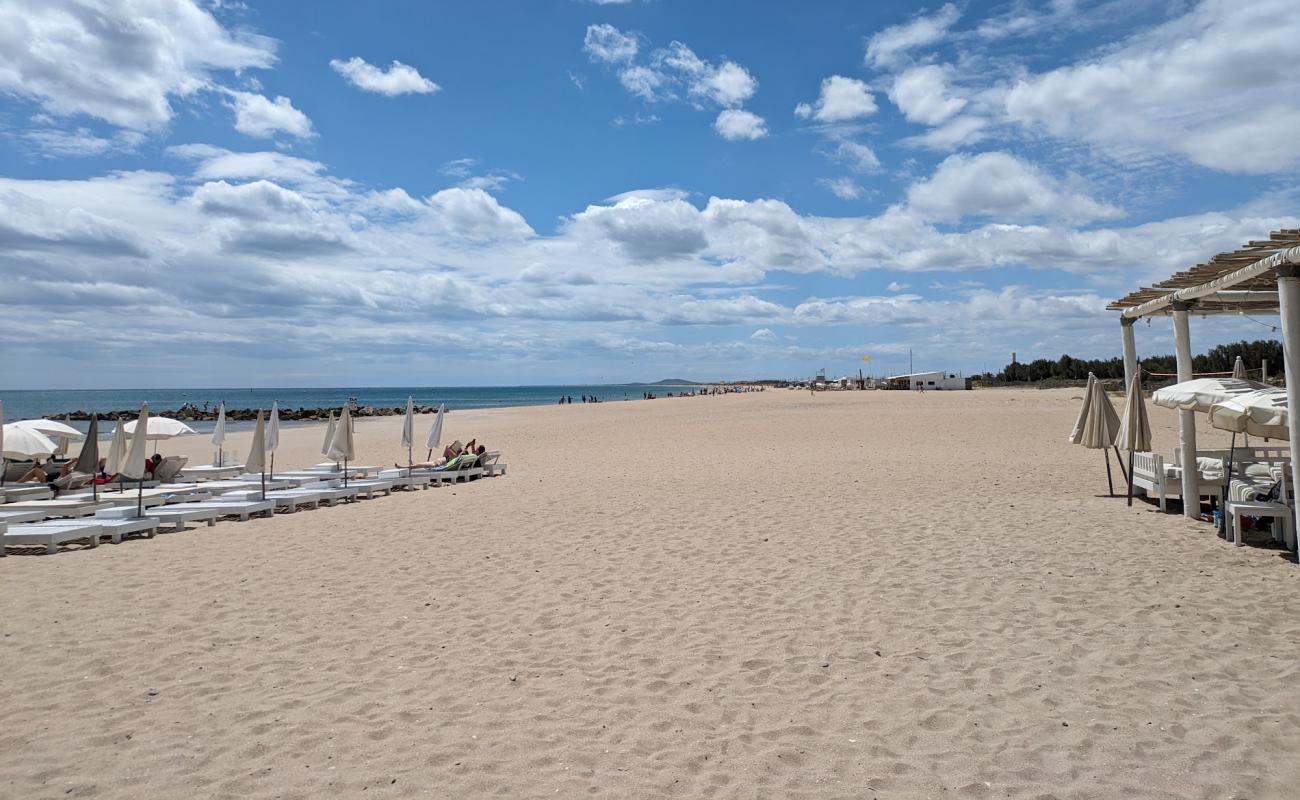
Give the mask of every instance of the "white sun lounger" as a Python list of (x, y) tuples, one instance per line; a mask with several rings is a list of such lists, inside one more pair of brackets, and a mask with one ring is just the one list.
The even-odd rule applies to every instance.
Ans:
[[(210, 481), (203, 484), (204, 490), (216, 495), (220, 495), (232, 492), (254, 490), (261, 491), (262, 487), (260, 476), (251, 479), (243, 478)], [(267, 479), (265, 488), (268, 492), (278, 490), (293, 488), (301, 484), (302, 480), (281, 478), (278, 474), (275, 479)]]
[(41, 484), (11, 484), (0, 490), (0, 502), (10, 503), (33, 500), (49, 499), (53, 497), (53, 492), (48, 486)]
[(363, 495), (368, 499), (373, 499), (377, 492), (385, 496), (390, 495), (394, 486), (394, 481), (387, 479), (356, 479), (348, 481), (348, 488), (352, 488), (357, 490), (358, 495)]
[(507, 467), (506, 463), (499, 463), (500, 452), (496, 451), (484, 453), (479, 462), (483, 470), (485, 477), (494, 477), (498, 475), (505, 475)]
[(88, 500), (74, 500), (53, 499), (49, 500), (28, 501), (6, 504), (6, 510), (22, 510), (39, 511), (47, 518), (73, 518), (89, 516), (103, 509), (111, 508), (112, 504), (102, 501), (98, 503)]
[(333, 506), (344, 501), (355, 501), (361, 489), (353, 487), (350, 481), (348, 486), (342, 486), (339, 482), (324, 481), (306, 484), (296, 489), (284, 490), (285, 494), (303, 493), (318, 495), (321, 502), (328, 506)]
[[(304, 491), (299, 489), (283, 489), (266, 492), (265, 499), (274, 503), (277, 508), (286, 508), (293, 512), (301, 507), (318, 508), (324, 499), (319, 492)], [(242, 490), (230, 492), (222, 496), (233, 499), (250, 500), (262, 500), (262, 494), (260, 490)]]
[[(334, 474), (342, 477), (342, 465), (331, 462), (324, 462), (298, 471), (302, 472)], [(359, 465), (349, 464), (347, 468), (349, 478), (354, 476), (364, 477), (377, 472), (382, 468), (372, 465)]]
[(42, 520), (46, 517), (43, 512), (21, 509), (10, 510), (7, 506), (0, 506), (0, 524), (6, 523), (17, 524)]
[(184, 508), (199, 508), (216, 511), (222, 516), (236, 516), (242, 521), (246, 521), (255, 515), (269, 517), (274, 513), (275, 502), (269, 499), (265, 501), (255, 500), (220, 499), (222, 500), (203, 501), (192, 504), (185, 504)]
[(214, 466), (195, 466), (187, 464), (177, 477), (187, 480), (204, 481), (232, 478), (240, 474), (244, 471), (243, 465), (227, 466), (218, 467)]
[[(145, 509), (144, 518), (154, 519), (165, 525), (171, 525), (174, 532), (186, 530), (188, 522), (205, 522), (209, 527), (214, 526), (219, 515), (217, 511), (200, 508), (187, 508), (181, 505)], [(115, 508), (97, 512), (96, 518), (118, 519), (129, 518), (137, 518), (134, 508)]]
[[(103, 530), (102, 526), (96, 523), (80, 521), (73, 523), (67, 523), (55, 525), (32, 523), (9, 526), (3, 531), (3, 543), (5, 547), (20, 545), (42, 545), (46, 547), (45, 554), (57, 553), (59, 546), (71, 542), (86, 541), (90, 548), (96, 547)], [(0, 547), (0, 554), (4, 553), (4, 547)]]
[(413, 474), (408, 474), (409, 470), (406, 468), (382, 470), (378, 476), (380, 480), (390, 481), (394, 488), (401, 488), (411, 490), (418, 488), (427, 489), (431, 481), (429, 475), (417, 471)]
[[(108, 537), (113, 544), (119, 544), (124, 536), (141, 534), (146, 538), (153, 538), (157, 532), (160, 524), (157, 519), (134, 517), (115, 519), (95, 517), (93, 523), (101, 528), (100, 539)], [(32, 524), (31, 528), (38, 529), (71, 528), (87, 524), (86, 520), (55, 520)]]

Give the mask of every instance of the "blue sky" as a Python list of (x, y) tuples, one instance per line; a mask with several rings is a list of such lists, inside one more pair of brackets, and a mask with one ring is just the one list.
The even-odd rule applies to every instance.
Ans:
[[(1105, 301), (1280, 227), (1297, 226), (1300, 82), (1291, 51), (1300, 28), (1289, 2), (1027, 2), (945, 4), (720, 2), (318, 3), (194, 2), (183, 0), (0, 2), (0, 256), (4, 384), (10, 388), (220, 385), (460, 384), (739, 378), (855, 372), (867, 354), (876, 373), (902, 370), (912, 349), (918, 367), (974, 372), (1020, 358), (1115, 355), (1119, 328)], [(1196, 347), (1271, 334), (1264, 319), (1204, 322)], [(1138, 336), (1143, 352), (1170, 351), (1169, 323), (1158, 321)]]

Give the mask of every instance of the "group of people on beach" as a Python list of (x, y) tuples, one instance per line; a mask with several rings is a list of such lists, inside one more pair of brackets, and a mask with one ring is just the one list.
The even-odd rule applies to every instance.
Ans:
[[(68, 480), (75, 470), (76, 461), (72, 459), (66, 461), (55, 470), (52, 459), (42, 462), (36, 458), (32, 467), (17, 479), (18, 484), (46, 484), (57, 496), (60, 490), (68, 488)], [(91, 483), (102, 485), (112, 483), (118, 479), (118, 475), (110, 475), (106, 472), (107, 458), (102, 456), (98, 461), (96, 474), (86, 480), (84, 485)], [(146, 458), (143, 479), (148, 481), (164, 459), (160, 454), (155, 453), (152, 457)]]
[[(588, 396), (584, 394), (585, 395), (581, 395), (581, 402), (585, 404), (588, 403), (597, 403), (602, 401), (597, 396), (593, 395)], [(558, 404), (572, 404), (573, 400), (572, 396), (565, 395), (560, 397)]]

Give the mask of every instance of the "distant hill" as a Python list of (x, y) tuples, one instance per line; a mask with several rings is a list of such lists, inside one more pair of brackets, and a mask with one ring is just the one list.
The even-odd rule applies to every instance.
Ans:
[(636, 386), (668, 386), (687, 385), (689, 386), (702, 385), (701, 382), (683, 379), (663, 379), (652, 383), (634, 382), (627, 385)]

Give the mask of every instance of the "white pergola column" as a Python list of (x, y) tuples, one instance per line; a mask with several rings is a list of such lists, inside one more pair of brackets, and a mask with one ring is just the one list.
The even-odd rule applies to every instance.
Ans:
[(1123, 341), (1123, 359), (1125, 392), (1129, 389), (1137, 372), (1137, 361), (1134, 330), (1134, 324), (1137, 318), (1121, 317), (1121, 322)]
[[(1182, 497), (1185, 517), (1197, 519), (1200, 513), (1199, 494), (1199, 472), (1197, 468), (1197, 449), (1195, 423), (1195, 412), (1190, 410), (1180, 410), (1180, 461), (1182, 469)], [(1190, 302), (1174, 302), (1172, 306), (1176, 350), (1178, 383), (1193, 379), (1193, 367), (1189, 328), (1189, 316)]]
[[(1284, 352), (1283, 363), (1288, 409), (1300, 409), (1300, 267), (1286, 266), (1276, 269)], [(1292, 476), (1291, 487), (1297, 487), (1296, 479), (1300, 479), (1300, 414), (1289, 414), (1288, 419)]]

